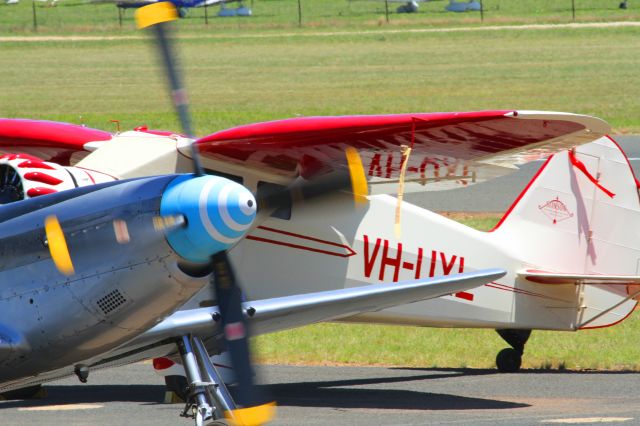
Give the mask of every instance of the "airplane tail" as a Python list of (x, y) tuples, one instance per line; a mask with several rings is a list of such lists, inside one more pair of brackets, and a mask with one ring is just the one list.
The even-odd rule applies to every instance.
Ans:
[(517, 275), (524, 286), (532, 283), (561, 289), (574, 288), (578, 315), (574, 328), (592, 328), (612, 325), (627, 317), (633, 310), (636, 304), (635, 298), (640, 292), (640, 202), (638, 190), (640, 184), (636, 179), (625, 155), (615, 142), (606, 136), (592, 143), (554, 155), (546, 162), (493, 230), (491, 237), (525, 266)]

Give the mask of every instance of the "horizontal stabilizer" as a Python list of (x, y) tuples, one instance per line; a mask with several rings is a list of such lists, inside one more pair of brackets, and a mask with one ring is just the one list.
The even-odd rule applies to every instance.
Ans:
[(576, 285), (580, 284), (601, 285), (623, 285), (640, 284), (640, 276), (636, 275), (610, 275), (588, 274), (579, 274), (552, 272), (536, 270), (525, 270), (519, 272), (518, 275), (524, 278), (528, 281), (543, 284), (572, 284)]
[[(444, 296), (474, 288), (499, 279), (507, 273), (503, 270), (495, 269), (487, 269), (473, 272), (414, 281), (388, 284), (375, 284), (356, 287), (246, 302), (244, 308), (252, 327), (253, 334), (260, 334), (307, 325), (313, 323), (347, 317), (366, 312), (371, 312), (395, 306)], [(219, 316), (217, 307), (195, 309), (178, 311), (133, 341), (132, 345), (144, 344), (189, 333), (206, 335), (211, 334), (214, 319)]]

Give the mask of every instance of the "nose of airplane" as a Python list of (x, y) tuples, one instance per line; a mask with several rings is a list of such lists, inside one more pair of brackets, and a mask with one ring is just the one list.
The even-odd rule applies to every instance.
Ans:
[(243, 237), (250, 228), (256, 216), (256, 201), (252, 193), (240, 184), (221, 177), (184, 175), (173, 180), (167, 187), (162, 196), (160, 210), (161, 216), (182, 215), (186, 218), (186, 225), (167, 233), (167, 240), (176, 253), (184, 259), (195, 262), (207, 262), (213, 254), (228, 249)]

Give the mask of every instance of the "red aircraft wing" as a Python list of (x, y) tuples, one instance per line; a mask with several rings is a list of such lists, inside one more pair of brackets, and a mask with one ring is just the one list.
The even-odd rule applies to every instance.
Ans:
[[(81, 154), (90, 152), (85, 145), (90, 142), (103, 142), (111, 139), (112, 135), (108, 132), (67, 123), (37, 120), (17, 119), (6, 119), (0, 119), (0, 151), (11, 153), (24, 153), (32, 155), (47, 161), (51, 161), (63, 165), (69, 165), (74, 154)], [(83, 156), (80, 155), (73, 159), (78, 159)]]
[(310, 177), (344, 166), (344, 152), (347, 147), (354, 147), (359, 151), (366, 171), (372, 180), (393, 181), (399, 177), (402, 161), (402, 145), (413, 147), (407, 163), (406, 181), (422, 183), (445, 181), (467, 184), (480, 180), (477, 172), (486, 171), (487, 178), (506, 173), (516, 165), (546, 157), (560, 150), (596, 139), (609, 131), (608, 124), (596, 118), (563, 113), (500, 111), (483, 111), (456, 113), (427, 113), (361, 116), (303, 117), (246, 125), (218, 132), (196, 141), (202, 155), (212, 160), (233, 163), (262, 172), (293, 177), (298, 175)]

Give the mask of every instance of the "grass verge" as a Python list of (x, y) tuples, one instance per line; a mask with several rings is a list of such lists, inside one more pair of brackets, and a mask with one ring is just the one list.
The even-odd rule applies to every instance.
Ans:
[[(420, 111), (456, 111), (494, 109), (525, 109), (567, 111), (594, 115), (609, 121), (617, 133), (640, 133), (640, 87), (637, 70), (637, 53), (640, 49), (640, 28), (549, 29), (548, 30), (417, 34), (403, 33), (269, 38), (244, 40), (195, 38), (180, 40), (181, 54), (185, 66), (197, 134), (202, 135), (244, 123), (304, 115), (369, 114)], [(147, 123), (150, 128), (178, 129), (178, 125), (168, 101), (164, 82), (156, 67), (154, 52), (145, 40), (4, 43), (0, 63), (3, 74), (0, 84), (0, 116), (49, 119), (84, 123), (89, 126), (113, 130), (112, 119), (120, 120), (124, 129)]]

